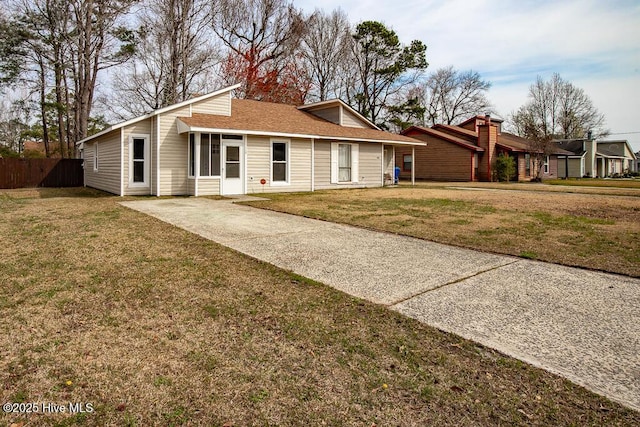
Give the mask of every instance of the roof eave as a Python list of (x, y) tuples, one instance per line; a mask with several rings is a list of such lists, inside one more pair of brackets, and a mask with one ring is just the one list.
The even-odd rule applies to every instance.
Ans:
[(86, 142), (110, 132), (152, 117), (174, 109), (180, 108), (222, 94), (239, 88), (242, 84), (235, 84), (207, 94), (165, 107), (153, 111), (144, 115), (113, 125), (102, 131), (76, 142), (76, 145)]
[(329, 136), (310, 134), (304, 134), (283, 132), (263, 131), (241, 129), (215, 128), (188, 125), (178, 118), (178, 133), (182, 134), (189, 132), (214, 133), (230, 134), (233, 133), (260, 136), (292, 138), (301, 138), (327, 140), (335, 140), (359, 142), (373, 142), (394, 145), (425, 146), (428, 144), (416, 140), (416, 142), (391, 140), (387, 139), (359, 138), (355, 137)]

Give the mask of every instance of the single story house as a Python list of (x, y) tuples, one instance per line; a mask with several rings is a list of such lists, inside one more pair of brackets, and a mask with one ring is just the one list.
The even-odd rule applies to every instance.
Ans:
[(555, 141), (559, 147), (570, 152), (570, 154), (559, 156), (559, 177), (563, 178), (570, 177), (606, 177), (615, 176), (629, 172), (635, 172), (637, 157), (626, 140), (599, 141), (591, 138), (586, 139), (568, 139)]
[(232, 91), (240, 85), (235, 85), (167, 107), (112, 126), (79, 142), (84, 165), (85, 185), (123, 196), (128, 195), (230, 195), (274, 192), (313, 191), (319, 189), (376, 187), (392, 181), (394, 170), (394, 150), (398, 147), (416, 147), (424, 144), (409, 137), (384, 132), (339, 99), (300, 106), (296, 106), (232, 98)]
[[(522, 181), (534, 179), (537, 171), (531, 153), (530, 142), (524, 138), (502, 131), (503, 120), (487, 116), (474, 116), (458, 125), (436, 124), (430, 128), (418, 126), (413, 126), (403, 131), (403, 135), (415, 138), (427, 143), (427, 147), (415, 147), (415, 160), (410, 151), (404, 148), (396, 149), (396, 162), (401, 168), (400, 176), (404, 178), (413, 173), (416, 179), (443, 181), (494, 181), (495, 158), (501, 153), (513, 157), (517, 166), (513, 179)], [(557, 176), (558, 154), (568, 154), (568, 152), (555, 148), (553, 153), (545, 159), (542, 170), (543, 178), (553, 178)]]

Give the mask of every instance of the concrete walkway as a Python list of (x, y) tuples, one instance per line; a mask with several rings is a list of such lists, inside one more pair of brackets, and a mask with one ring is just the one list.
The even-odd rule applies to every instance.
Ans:
[(256, 258), (326, 284), (355, 296), (378, 303), (443, 330), (457, 334), (563, 376), (594, 391), (640, 411), (640, 280), (631, 278), (452, 247), (426, 241), (242, 206), (226, 201), (193, 198), (127, 201), (122, 204)]

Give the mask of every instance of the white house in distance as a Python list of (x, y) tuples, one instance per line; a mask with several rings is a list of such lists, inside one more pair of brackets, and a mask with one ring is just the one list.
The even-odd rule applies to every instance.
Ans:
[(339, 99), (297, 106), (231, 98), (231, 92), (240, 85), (235, 85), (117, 124), (78, 142), (84, 161), (85, 185), (119, 195), (230, 195), (275, 192), (312, 191), (320, 189), (374, 187), (383, 185), (394, 177), (394, 147), (426, 145), (414, 139), (382, 131)]
[(559, 147), (574, 154), (558, 156), (558, 177), (562, 178), (569, 177), (606, 177), (617, 176), (629, 172), (634, 172), (637, 159), (627, 140), (597, 140), (586, 138), (588, 139), (579, 139), (559, 140), (555, 141)]

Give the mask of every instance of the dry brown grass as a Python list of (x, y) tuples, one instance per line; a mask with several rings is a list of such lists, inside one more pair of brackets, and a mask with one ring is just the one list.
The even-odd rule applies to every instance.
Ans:
[(321, 192), (291, 195), (284, 194), (268, 196), (270, 201), (250, 203), (255, 206), (321, 219), (367, 227), (490, 252), (514, 255), (562, 264), (606, 271), (640, 277), (640, 197), (622, 196), (618, 193), (633, 191), (640, 196), (639, 190), (610, 189), (612, 195), (594, 194), (583, 188), (571, 193), (558, 191), (558, 187), (535, 184), (501, 184), (424, 184), (414, 188), (407, 187)]
[(0, 314), (4, 331), (0, 340), (1, 402), (91, 402), (96, 412), (79, 415), (0, 415), (3, 425), (141, 425), (363, 425), (639, 425), (640, 413), (628, 410), (569, 382), (478, 345), (441, 332), (376, 305), (367, 303), (252, 259), (137, 212), (119, 206), (119, 199), (88, 190), (1, 191), (0, 196)]

